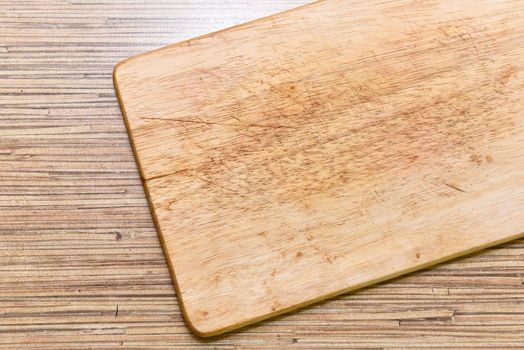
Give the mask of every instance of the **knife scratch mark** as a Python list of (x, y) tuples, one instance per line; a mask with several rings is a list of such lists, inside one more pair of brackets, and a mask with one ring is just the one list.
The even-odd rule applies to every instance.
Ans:
[(466, 191), (454, 185), (444, 182), (444, 186), (445, 185), (451, 188), (460, 192), (466, 193)]

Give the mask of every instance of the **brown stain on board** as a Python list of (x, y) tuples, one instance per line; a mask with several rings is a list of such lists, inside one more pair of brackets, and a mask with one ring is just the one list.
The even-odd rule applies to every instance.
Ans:
[[(327, 194), (351, 184), (372, 183), (393, 175), (400, 169), (419, 167), (432, 162), (437, 157), (459, 154), (477, 146), (479, 141), (487, 138), (494, 139), (511, 131), (515, 123), (513, 115), (501, 116), (500, 110), (505, 108), (505, 101), (489, 97), (493, 92), (492, 77), (497, 72), (489, 72), (489, 59), (482, 56), (474, 59), (470, 70), (483, 69), (484, 73), (472, 81), (462, 85), (448, 81), (446, 71), (425, 72), (424, 79), (433, 80), (439, 88), (434, 90), (412, 88), (414, 83), (400, 74), (398, 79), (386, 73), (388, 68), (373, 73), (356, 64), (349, 73), (337, 71), (298, 80), (292, 86), (287, 83), (267, 83), (270, 87), (256, 95), (239, 97), (233, 106), (223, 107), (232, 122), (210, 121), (201, 116), (195, 123), (188, 120), (180, 122), (187, 130), (185, 134), (195, 140), (219, 127), (229, 129), (237, 135), (230, 142), (215, 148), (202, 147), (208, 156), (200, 161), (197, 157), (189, 174), (196, 173), (208, 183), (203, 185), (219, 202), (238, 192), (282, 202), (294, 201), (319, 193)], [(253, 121), (247, 111), (262, 110), (261, 120)], [(482, 155), (471, 155), (471, 161), (479, 166), (483, 163)], [(257, 89), (259, 82), (246, 82), (247, 86), (239, 91)], [(514, 67), (503, 74), (506, 83), (514, 73)], [(381, 106), (384, 102), (398, 107), (386, 112)], [(326, 82), (339, 80), (335, 89)], [(289, 95), (289, 91), (315, 92)], [(265, 101), (277, 101), (276, 105), (267, 105)], [(220, 188), (228, 190), (228, 196)]]
[[(301, 119), (293, 122), (291, 130), (274, 126), (260, 129), (243, 129), (236, 147), (234, 143), (224, 148), (206, 150), (214, 155), (213, 160), (202, 164), (193, 171), (213, 180), (203, 187), (224, 183), (239, 189), (247, 188), (249, 193), (277, 199), (283, 202), (304, 198), (317, 193), (330, 193), (350, 183), (356, 186), (360, 183), (378, 181), (400, 169), (417, 167), (432, 162), (434, 158), (459, 153), (469, 147), (475, 147), (480, 139), (501, 137), (511, 130), (514, 124), (513, 115), (502, 120), (497, 110), (505, 107), (499, 100), (484, 101), (490, 92), (489, 84), (480, 83), (480, 90), (477, 86), (461, 91), (442, 92), (434, 101), (426, 102), (421, 94), (417, 103), (400, 111), (380, 112), (377, 107), (376, 118), (367, 117), (374, 109), (364, 115), (358, 114), (360, 100), (356, 100), (352, 110), (340, 115), (336, 104), (345, 105), (352, 101), (351, 90), (343, 91), (336, 95), (326, 92), (327, 96), (292, 104), (303, 108), (306, 113)], [(267, 125), (289, 124), (296, 113), (284, 110), (275, 117), (268, 117)], [(470, 160), (479, 166), (483, 160), (480, 155), (472, 155)], [(330, 107), (325, 107), (317, 100), (330, 101)], [(388, 96), (386, 100), (394, 103), (395, 96)], [(330, 123), (329, 129), (320, 126), (325, 123)], [(272, 100), (278, 97), (268, 97), (261, 100)], [(264, 159), (264, 164), (260, 164), (256, 159)], [(245, 137), (258, 142), (249, 142)], [(360, 161), (367, 158), (365, 164)]]
[(478, 154), (472, 154), (469, 159), (470, 159), (471, 162), (476, 164), (478, 166), (482, 165), (482, 164), (484, 160), (483, 156)]

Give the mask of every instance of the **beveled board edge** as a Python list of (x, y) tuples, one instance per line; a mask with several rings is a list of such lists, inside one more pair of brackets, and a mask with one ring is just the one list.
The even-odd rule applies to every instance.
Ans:
[(176, 273), (166, 245), (164, 239), (152, 201), (146, 178), (140, 162), (127, 116), (125, 108), (125, 104), (122, 98), (119, 86), (119, 69), (131, 61), (162, 51), (184, 45), (194, 40), (202, 39), (207, 37), (211, 37), (217, 34), (234, 29), (240, 29), (254, 23), (262, 22), (279, 17), (287, 13), (292, 12), (308, 7), (317, 5), (327, 0), (319, 0), (314, 2), (269, 16), (183, 41), (131, 57), (117, 64), (114, 69), (113, 74), (113, 81), (117, 97), (126, 127), (130, 142), (144, 188), (151, 214), (157, 230), (158, 236), (162, 246), (171, 275), (173, 283), (178, 299), (180, 308), (185, 321), (189, 329), (198, 336), (203, 337), (213, 337), (234, 330), (280, 315), (317, 303), (324, 300), (362, 288), (366, 287), (425, 268), (456, 258), (474, 253), (484, 249), (524, 237), (524, 232), (503, 238), (499, 240), (469, 248), (463, 251), (446, 256), (424, 263), (372, 280), (317, 297), (295, 305), (254, 318), (249, 319), (235, 324), (225, 325), (209, 331), (201, 331), (192, 321), (186, 310), (180, 289), (176, 277)]

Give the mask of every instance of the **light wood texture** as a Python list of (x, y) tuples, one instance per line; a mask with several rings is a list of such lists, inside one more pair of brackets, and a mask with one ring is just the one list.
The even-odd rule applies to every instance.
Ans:
[(115, 68), (115, 83), (181, 302), (189, 326), (199, 335), (211, 336), (333, 296), (524, 235), (524, 3), (520, 1), (347, 1), (329, 0), (128, 59)]
[(142, 189), (112, 85), (111, 74), (116, 63), (135, 54), (298, 5), (300, 1), (74, 1), (52, 0), (0, 1), (0, 201), (0, 349), (329, 349), (459, 349), (522, 348), (524, 343), (524, 264), (524, 243), (522, 239), (427, 270), (355, 292), (222, 336), (204, 340), (192, 336), (184, 324), (157, 236)]

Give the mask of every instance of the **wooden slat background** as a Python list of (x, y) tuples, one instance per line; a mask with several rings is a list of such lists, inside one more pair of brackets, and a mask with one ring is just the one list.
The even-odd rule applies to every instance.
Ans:
[(201, 340), (191, 335), (183, 323), (164, 258), (147, 205), (113, 88), (111, 76), (114, 65), (131, 55), (303, 4), (305, 0), (194, 1), (26, 0), (0, 0), (0, 349), (30, 348), (41, 349), (326, 349), (357, 348), (371, 349), (416, 348), (524, 348), (524, 240), (519, 241), (348, 295), (217, 338)]

